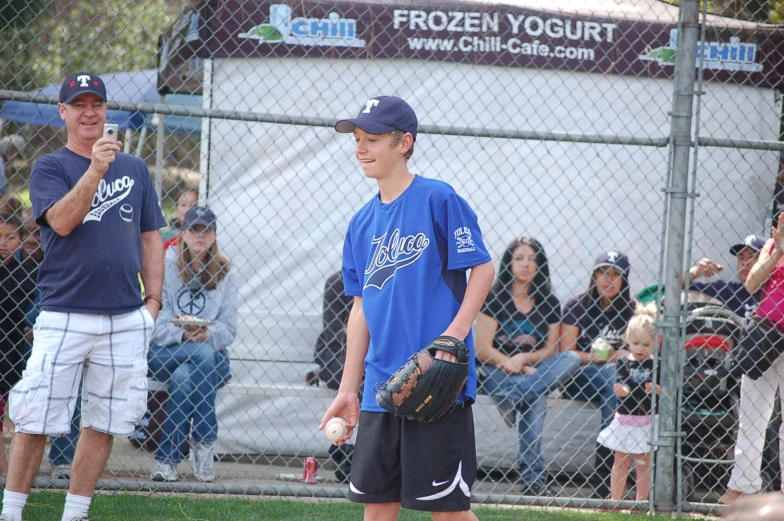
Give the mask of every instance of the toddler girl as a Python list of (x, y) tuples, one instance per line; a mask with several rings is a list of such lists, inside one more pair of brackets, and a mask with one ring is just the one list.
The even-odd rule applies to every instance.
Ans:
[[(634, 460), (636, 472), (636, 501), (647, 501), (650, 488), (650, 426), (652, 421), (651, 398), (650, 394), (654, 389), (653, 383), (655, 324), (656, 307), (652, 304), (645, 306), (638, 306), (626, 329), (626, 340), (630, 354), (619, 359), (616, 364), (616, 382), (613, 388), (619, 401), (614, 418), (610, 425), (601, 431), (597, 440), (599, 444), (615, 451), (614, 461), (611, 473), (611, 500), (622, 500), (630, 465)], [(655, 392), (659, 394), (661, 386), (655, 385)]]

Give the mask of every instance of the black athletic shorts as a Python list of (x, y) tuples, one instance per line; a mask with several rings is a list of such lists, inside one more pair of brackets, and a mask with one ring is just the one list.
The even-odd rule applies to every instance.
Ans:
[(457, 407), (439, 421), (431, 423), (405, 419), (384, 413), (362, 411), (359, 418), (357, 439), (351, 467), (349, 500), (360, 503), (384, 503), (399, 502), (404, 508), (433, 512), (463, 511), (470, 509), (471, 488), (475, 479), (477, 467), (473, 418), (471, 404), (465, 404)]

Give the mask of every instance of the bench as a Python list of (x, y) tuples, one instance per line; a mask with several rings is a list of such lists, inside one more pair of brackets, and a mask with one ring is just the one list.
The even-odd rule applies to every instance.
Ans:
[[(324, 412), (337, 392), (323, 387), (305, 385), (305, 374), (316, 367), (313, 361), (313, 349), (321, 324), (319, 316), (295, 316), (279, 314), (258, 315), (241, 311), (237, 339), (230, 349), (232, 380), (219, 391), (216, 405), (219, 424), (219, 439), (216, 446), (217, 453), (238, 455), (247, 454), (326, 457), (329, 443), (317, 427)], [(556, 393), (548, 399), (548, 411), (544, 430), (543, 449), (550, 472), (587, 473), (592, 470), (594, 449), (600, 421), (598, 410), (589, 404), (559, 398)], [(478, 463), (483, 468), (509, 469), (515, 466), (518, 444), (518, 431), (506, 427), (491, 398), (480, 394), (474, 407)], [(151, 380), (151, 389), (166, 385)]]

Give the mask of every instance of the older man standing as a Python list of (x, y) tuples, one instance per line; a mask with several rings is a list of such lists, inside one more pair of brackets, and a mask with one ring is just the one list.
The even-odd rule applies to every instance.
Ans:
[[(45, 255), (39, 271), (40, 313), (35, 325), (33, 348), (22, 379), (10, 392), (10, 416), (16, 425), (0, 521), (21, 521), (23, 508), (43, 454), (46, 436), (68, 434), (80, 383), (83, 379), (82, 417), (83, 427), (73, 465), (62, 521), (86, 520), (92, 494), (110, 453), (113, 437), (130, 435), (146, 408), (146, 350), (162, 300), (163, 247), (159, 230), (166, 224), (145, 162), (120, 152), (120, 141), (102, 137), (107, 114), (107, 97), (104, 82), (94, 74), (80, 72), (69, 76), (61, 86), (58, 109), (66, 125), (68, 140), (63, 148), (38, 160), (31, 173), (30, 190), (36, 222), (40, 225)], [(147, 296), (141, 301), (140, 273)]]
[[(723, 270), (724, 266), (715, 262), (708, 258), (703, 258), (690, 268), (689, 277), (691, 281), (690, 289), (701, 292), (718, 299), (724, 303), (739, 317), (744, 318), (757, 306), (758, 295), (749, 293), (744, 286), (750, 271), (758, 259), (759, 253), (764, 246), (766, 241), (763, 237), (755, 235), (747, 235), (742, 242), (732, 245), (729, 251), (736, 259), (736, 279), (730, 281), (718, 280), (703, 282), (693, 282), (700, 277), (711, 278)], [(686, 274), (685, 271), (682, 275), (682, 285), (686, 282)]]

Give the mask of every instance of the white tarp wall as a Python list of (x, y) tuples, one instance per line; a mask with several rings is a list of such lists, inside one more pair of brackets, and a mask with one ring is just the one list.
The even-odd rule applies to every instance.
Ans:
[[(376, 192), (375, 182), (364, 178), (353, 155), (353, 138), (325, 128), (212, 120), (209, 143), (209, 204), (216, 210), (225, 249), (240, 277), (240, 332), (232, 350), (235, 392), (223, 393), (220, 412), (222, 449), (227, 452), (326, 451), (314, 429), (332, 395), (328, 390), (301, 390), (320, 325), (321, 300), (325, 277), (340, 268), (343, 238), (351, 216)], [(672, 84), (667, 80), (541, 70), (481, 67), (464, 64), (426, 62), (259, 58), (214, 60), (211, 94), (213, 108), (321, 118), (353, 117), (368, 97), (386, 94), (400, 95), (412, 104), (424, 125), (653, 137), (668, 135)], [(541, 240), (548, 254), (555, 293), (563, 300), (587, 286), (594, 257), (603, 250), (616, 247), (631, 256), (633, 293), (657, 280), (667, 148), (462, 137), (420, 134), (410, 171), (451, 183), (477, 211), (488, 248), (496, 262), (508, 242), (523, 233)], [(703, 149), (700, 158), (702, 199), (698, 200), (696, 254), (726, 260), (729, 245), (750, 233), (762, 233), (777, 166), (776, 153), (729, 149)], [(720, 138), (740, 135), (749, 140), (776, 140), (780, 110), (773, 90), (707, 82), (701, 110), (701, 135)], [(477, 453), (491, 465), (513, 465), (515, 434), (504, 428), (493, 408), (486, 416), (499, 421), (484, 425)], [(546, 460), (591, 461), (592, 446), (585, 445), (582, 459), (562, 450), (571, 439), (555, 440), (553, 431), (573, 432), (584, 426), (585, 415), (570, 429), (563, 422), (577, 417), (566, 410), (563, 415), (548, 414), (548, 423), (562, 418), (559, 428), (546, 433)], [(258, 428), (259, 422), (287, 427), (272, 439)], [(284, 389), (283, 396), (265, 386), (274, 383)], [(743, 204), (737, 204), (737, 194), (745, 194)]]
[[(354, 116), (366, 99), (379, 94), (393, 94), (408, 99), (419, 115), (420, 124), (613, 135), (656, 137), (668, 135), (672, 84), (664, 80), (525, 69), (494, 68), (483, 85), (486, 69), (463, 64), (387, 61), (274, 59), (215, 60), (212, 95), (214, 108), (331, 118)], [(661, 191), (666, 173), (666, 148), (443, 136), (420, 134), (409, 168), (412, 172), (448, 181), (477, 210), (490, 253), (497, 256), (515, 235), (532, 235), (543, 243), (549, 257), (554, 289), (561, 300), (586, 287), (593, 258), (603, 249), (617, 247), (631, 256), (633, 292), (656, 280), (661, 229)], [(352, 137), (325, 128), (212, 121), (209, 204), (218, 211), (223, 232), (235, 238), (226, 249), (240, 273), (242, 309), (247, 313), (319, 314), (324, 276), (340, 267), (343, 236), (350, 218), (376, 191), (375, 181), (364, 178), (354, 158)], [(748, 194), (747, 205), (697, 205), (702, 252), (718, 259), (726, 257), (726, 247), (753, 231), (761, 234), (778, 166), (775, 153), (729, 149), (702, 149), (700, 169), (710, 174), (704, 185), (711, 190)], [(701, 135), (719, 138), (740, 135), (749, 140), (777, 140), (780, 109), (773, 90), (706, 82), (701, 117)]]

